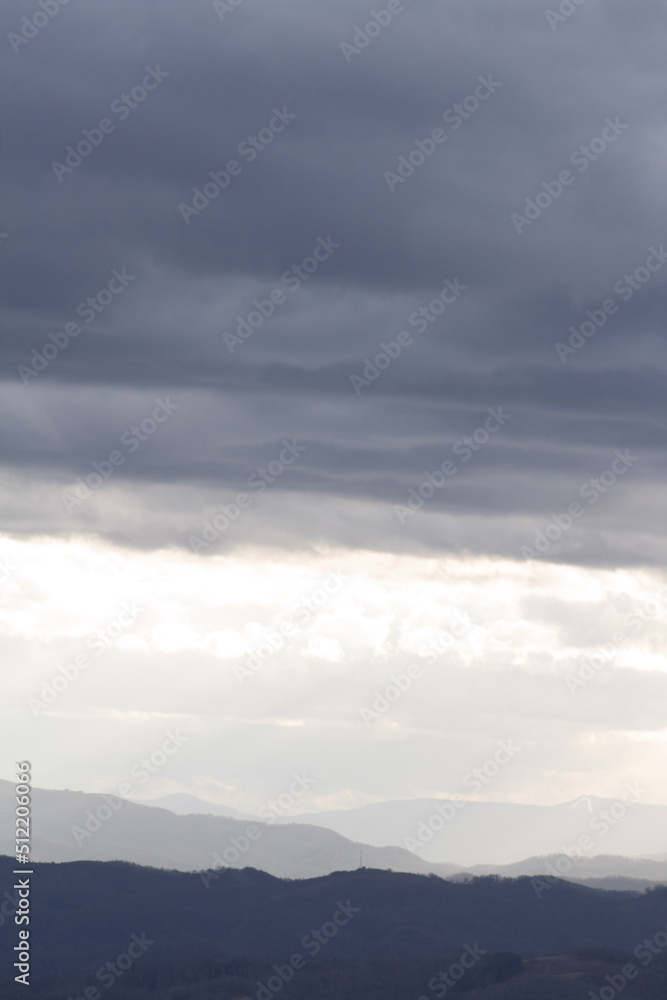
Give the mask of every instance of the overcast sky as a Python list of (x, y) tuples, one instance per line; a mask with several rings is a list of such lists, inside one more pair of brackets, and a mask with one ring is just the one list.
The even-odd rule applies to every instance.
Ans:
[[(560, 7), (530, 0), (281, 1), (77, 0), (50, 14), (23, 0), (3, 8), (2, 215), (3, 315), (0, 637), (6, 674), (0, 775), (11, 778), (14, 759), (31, 758), (36, 786), (115, 792), (132, 766), (177, 725), (189, 739), (140, 793), (144, 799), (180, 789), (251, 811), (290, 785), (292, 771), (307, 769), (315, 781), (297, 808), (316, 809), (464, 791), (461, 778), (510, 738), (522, 748), (478, 798), (553, 803), (589, 793), (618, 797), (628, 779), (643, 780), (647, 801), (664, 802), (666, 673), (665, 410), (665, 24), (660, 0), (592, 0)], [(406, 690), (382, 712), (363, 711), (414, 663)], [(103, 653), (90, 636), (112, 625)]]

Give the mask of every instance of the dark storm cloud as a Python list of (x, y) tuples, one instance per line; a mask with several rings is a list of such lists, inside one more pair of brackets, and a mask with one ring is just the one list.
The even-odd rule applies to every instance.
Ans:
[[(316, 497), (380, 501), (388, 508), (369, 538), (376, 546), (450, 545), (511, 554), (548, 514), (567, 507), (584, 481), (607, 468), (617, 449), (629, 448), (640, 460), (581, 528), (589, 542), (572, 547), (568, 557), (604, 561), (660, 558), (658, 548), (637, 541), (637, 514), (648, 537), (659, 532), (663, 465), (665, 340), (664, 185), (664, 28), (660, 4), (588, 1), (553, 31), (540, 3), (414, 2), (347, 62), (341, 48), (370, 17), (366, 3), (268, 5), (246, 0), (221, 20), (211, 3), (133, 2), (67, 6), (15, 52), (5, 40), (4, 77), (15, 96), (3, 113), (5, 325), (3, 361), (7, 392), (2, 441), (6, 466), (53, 482), (56, 501), (64, 484), (106, 457), (127, 427), (150, 414), (156, 396), (169, 393), (181, 408), (114, 480), (113, 487), (196, 486), (232, 497), (255, 467), (272, 459), (283, 436), (307, 443), (306, 453), (273, 492), (274, 540), (305, 527), (354, 544), (355, 531), (334, 517), (328, 527), (302, 512)], [(512, 417), (408, 531), (396, 521), (392, 508), (500, 405)], [(180, 542), (199, 511), (181, 508), (177, 530), (169, 510), (182, 500), (163, 500), (150, 539)], [(197, 214), (179, 209), (234, 158), (239, 165), (228, 186)], [(52, 166), (106, 117), (113, 126), (80, 164), (67, 169)], [(440, 295), (446, 279), (466, 288), (421, 333), (414, 313)], [(278, 287), (284, 298), (246, 341), (224, 341)], [(365, 364), (404, 329), (414, 338), (384, 372), (364, 377)], [(396, 179), (399, 162), (440, 127), (447, 138), (401, 182)], [(81, 327), (37, 375), (25, 370), (68, 322)], [(306, 280), (283, 277), (312, 255), (320, 240), (334, 248)], [(555, 350), (589, 319), (588, 310), (605, 324), (573, 351)], [(436, 509), (457, 516), (460, 526), (444, 540), (428, 514)], [(252, 158), (238, 146), (264, 128), (275, 137)], [(4, 33), (15, 32), (34, 8), (26, 2), (5, 15)], [(69, 530), (58, 503), (33, 529)], [(487, 97), (463, 119), (453, 107), (476, 90)], [(103, 516), (96, 527), (113, 537), (141, 541)], [(144, 101), (116, 104), (143, 81), (150, 82)], [(92, 322), (84, 320), (89, 296), (100, 306)], [(13, 503), (2, 501), (8, 520), (20, 529)], [(302, 515), (290, 522), (285, 490)], [(253, 523), (261, 537), (267, 527), (258, 513)], [(87, 513), (77, 527), (96, 525)], [(613, 298), (613, 315), (599, 310)]]

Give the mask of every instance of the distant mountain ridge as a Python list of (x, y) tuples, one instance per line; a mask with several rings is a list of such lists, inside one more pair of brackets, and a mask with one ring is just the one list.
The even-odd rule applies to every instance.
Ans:
[[(32, 857), (35, 861), (62, 862), (83, 860), (98, 861), (120, 860), (148, 866), (185, 871), (200, 870), (224, 866), (238, 868), (252, 866), (279, 877), (308, 878), (359, 867), (361, 862), (379, 868), (413, 872), (448, 874), (456, 870), (456, 865), (432, 865), (400, 847), (377, 847), (355, 843), (328, 829), (302, 824), (282, 826), (210, 815), (178, 815), (166, 809), (142, 805), (112, 796), (69, 791), (35, 789), (32, 793)], [(14, 853), (13, 805), (14, 785), (7, 781), (0, 781), (0, 853)]]
[[(465, 868), (479, 864), (508, 865), (536, 856), (561, 854), (583, 835), (588, 835), (595, 846), (587, 854), (667, 858), (664, 849), (667, 842), (667, 806), (643, 804), (640, 790), (631, 785), (625, 793), (627, 801), (588, 796), (553, 806), (537, 806), (513, 803), (467, 802), (462, 806), (449, 798), (387, 801), (351, 809), (277, 817), (276, 824), (295, 823), (326, 827), (353, 841), (380, 847), (391, 845), (406, 848), (431, 863), (455, 864)], [(193, 798), (188, 811), (202, 811), (230, 816), (234, 810)], [(146, 803), (172, 808), (166, 801), (172, 796)], [(181, 805), (173, 811), (184, 812), (184, 797), (179, 797)]]
[[(280, 824), (191, 812), (180, 815), (164, 808), (91, 793), (34, 789), (32, 798), (33, 818), (33, 860), (46, 862), (93, 861), (124, 861), (160, 868), (187, 871), (211, 869), (253, 867), (278, 877), (303, 879), (326, 875), (332, 872), (367, 867), (461, 879), (467, 876), (494, 874), (513, 877), (553, 875), (602, 887), (642, 890), (653, 884), (667, 882), (667, 861), (604, 854), (587, 858), (568, 857), (562, 853), (536, 855), (508, 865), (491, 864), (463, 865), (456, 862), (433, 863), (399, 846), (375, 846), (349, 840), (333, 830), (299, 822)], [(13, 784), (0, 780), (0, 854), (13, 852), (14, 832), (12, 822)], [(189, 796), (177, 796), (176, 806), (198, 809), (197, 800)], [(486, 830), (487, 850), (493, 850), (493, 842)]]
[[(614, 855), (597, 855), (590, 858), (579, 859), (575, 857), (570, 858), (571, 865), (565, 874), (561, 873), (561, 877), (573, 880), (608, 877), (612, 874), (619, 877), (661, 881), (667, 881), (667, 863), (651, 859), (637, 858), (630, 858)], [(467, 870), (474, 876), (492, 874), (515, 878), (524, 875), (533, 875), (545, 872), (547, 865), (551, 866), (547, 871), (559, 873), (556, 862), (563, 859), (563, 854), (525, 859), (520, 862), (508, 865), (476, 865)]]
[(258, 816), (240, 811), (232, 807), (211, 802), (197, 797), (188, 793), (172, 793), (152, 800), (146, 800), (134, 799), (135, 804), (140, 805), (153, 806), (170, 810), (178, 815), (199, 814), (205, 814), (221, 816), (242, 820), (259, 820)]

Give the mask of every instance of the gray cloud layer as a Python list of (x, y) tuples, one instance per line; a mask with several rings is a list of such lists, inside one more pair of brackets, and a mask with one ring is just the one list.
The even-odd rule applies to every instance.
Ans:
[[(8, 38), (2, 54), (7, 85), (16, 95), (3, 114), (4, 288), (2, 455), (21, 487), (0, 497), (5, 522), (16, 531), (94, 530), (131, 544), (185, 543), (212, 503), (231, 502), (254, 470), (277, 457), (283, 438), (299, 440), (307, 449), (240, 525), (236, 537), (281, 542), (332, 540), (389, 549), (454, 548), (516, 555), (550, 519), (579, 499), (581, 485), (610, 466), (618, 448), (638, 459), (567, 534), (549, 557), (598, 562), (662, 562), (666, 263), (661, 263), (664, 195), (664, 28), (661, 3), (589, 0), (552, 31), (542, 7), (532, 2), (411, 3), (347, 62), (341, 49), (371, 17), (365, 2), (265, 4), (246, 0), (221, 19), (211, 4), (116, 0), (103, 6), (67, 5), (15, 53)], [(111, 454), (129, 427), (146, 418), (166, 394), (179, 406), (90, 502), (68, 514), (61, 492)], [(499, 405), (512, 417), (458, 469), (456, 478), (402, 525), (394, 509)], [(414, 337), (390, 366), (355, 392), (349, 379), (404, 329)], [(224, 190), (186, 224), (180, 208), (233, 158), (241, 165)], [(223, 339), (279, 286), (285, 298), (247, 340), (228, 346)], [(82, 330), (33, 378), (17, 370), (70, 322)], [(410, 316), (438, 296), (446, 279), (468, 287), (422, 332)], [(447, 137), (402, 183), (384, 177), (439, 127)], [(106, 116), (114, 126), (71, 172), (52, 167)], [(281, 277), (312, 254), (320, 238), (341, 244), (301, 283)], [(561, 361), (555, 346), (588, 319), (586, 309), (605, 324)], [(88, 323), (84, 304), (124, 268), (134, 279), (112, 285), (113, 299)], [(463, 119), (453, 107), (478, 89), (480, 75), (496, 89)], [(166, 75), (134, 108), (132, 90), (157, 66)], [(26, 2), (5, 16), (3, 33), (16, 32), (34, 7)], [(241, 143), (271, 126), (275, 136), (254, 158)], [(655, 270), (626, 282), (650, 257)], [(133, 496), (146, 515), (127, 520)], [(540, 215), (517, 229), (511, 216)]]

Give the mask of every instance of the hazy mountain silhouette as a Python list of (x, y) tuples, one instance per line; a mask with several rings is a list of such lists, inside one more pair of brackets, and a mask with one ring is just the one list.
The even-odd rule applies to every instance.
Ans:
[[(563, 854), (529, 858), (511, 865), (479, 865), (473, 866), (467, 870), (474, 875), (497, 874), (508, 877), (517, 877), (523, 875), (536, 875), (547, 872), (561, 874), (569, 880), (607, 879), (614, 877), (630, 880), (657, 882), (667, 882), (667, 862), (641, 858), (630, 858), (614, 855), (598, 855), (588, 858), (567, 857)], [(567, 871), (563, 874), (562, 869), (567, 866)]]
[[(558, 874), (575, 881), (599, 880), (623, 878), (631, 881), (617, 884), (608, 882), (604, 886), (643, 889), (658, 882), (667, 882), (667, 861), (606, 855), (570, 859), (562, 854), (535, 855), (509, 865), (487, 863), (470, 866), (459, 864), (455, 858), (446, 863), (434, 864), (398, 846), (377, 847), (349, 840), (338, 833), (318, 826), (296, 823), (271, 825), (257, 821), (194, 813), (179, 815), (171, 810), (89, 793), (35, 789), (33, 795), (33, 856), (37, 861), (120, 860), (156, 867), (189, 871), (225, 865), (232, 868), (255, 867), (279, 877), (308, 878), (363, 866), (418, 873), (432, 873), (447, 877), (464, 872), (475, 874), (497, 873), (508, 876)], [(2, 780), (0, 783), (0, 853), (13, 851), (14, 831), (12, 823), (13, 784)], [(483, 832), (487, 853), (494, 853), (495, 827), (487, 826)], [(190, 808), (190, 796), (178, 796), (175, 805)]]
[[(667, 806), (642, 804), (635, 795), (628, 795), (628, 805), (619, 804), (620, 800), (588, 796), (553, 806), (537, 806), (512, 803), (468, 802), (461, 808), (451, 805), (452, 817), (423, 844), (419, 838), (419, 830), (429, 835), (428, 820), (439, 816), (438, 808), (452, 801), (447, 799), (424, 799), (388, 801), (351, 809), (277, 817), (276, 824), (297, 822), (328, 828), (351, 840), (375, 846), (395, 845), (415, 851), (414, 842), (419, 843), (418, 856), (436, 863), (455, 863), (467, 867), (479, 864), (507, 865), (534, 856), (560, 854), (586, 832), (595, 842), (595, 853), (648, 857), (667, 861), (663, 848), (667, 840)], [(233, 809), (187, 795), (161, 797), (145, 804), (162, 806), (178, 813), (202, 813), (218, 815), (237, 815)], [(489, 830), (493, 830), (493, 839), (489, 839)]]
[[(420, 856), (433, 862), (457, 862), (465, 866), (480, 864), (510, 864), (535, 855), (560, 854), (583, 834), (588, 834), (596, 845), (593, 853), (632, 856), (654, 855), (662, 852), (667, 841), (667, 806), (643, 804), (632, 799), (625, 808), (616, 800), (587, 796), (551, 807), (511, 803), (469, 802), (459, 809), (452, 806), (453, 816), (419, 851)], [(427, 836), (429, 817), (438, 816), (437, 807), (451, 801), (444, 798), (383, 802), (348, 810), (301, 814), (297, 821), (329, 828), (351, 839), (378, 846), (392, 844), (413, 849), (412, 843), (425, 823)]]
[[(380, 848), (354, 843), (331, 830), (300, 824), (281, 826), (209, 815), (178, 815), (165, 809), (140, 805), (113, 797), (79, 792), (34, 789), (32, 796), (32, 856), (36, 861), (121, 860), (157, 867), (189, 871), (222, 865), (245, 867), (249, 865), (281, 877), (306, 878), (359, 867), (362, 855), (364, 864), (400, 871), (449, 873), (457, 870), (455, 865), (432, 865), (398, 846)], [(0, 852), (11, 853), (14, 847), (13, 806), (14, 788), (10, 782), (0, 782)]]
[(151, 800), (134, 799), (135, 803), (139, 805), (154, 806), (167, 809), (179, 815), (200, 814), (223, 816), (241, 820), (259, 819), (259, 817), (238, 810), (228, 806), (209, 802), (188, 793), (173, 793)]

